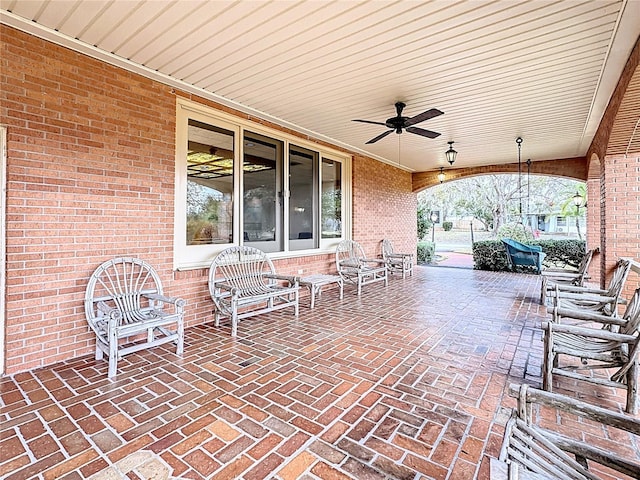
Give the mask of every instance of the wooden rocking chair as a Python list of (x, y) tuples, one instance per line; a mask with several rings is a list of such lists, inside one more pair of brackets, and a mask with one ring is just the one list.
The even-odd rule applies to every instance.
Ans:
[[(635, 415), (638, 411), (638, 366), (640, 351), (640, 288), (635, 291), (622, 317), (618, 318), (601, 315), (597, 320), (597, 325), (605, 328), (594, 328), (572, 325), (562, 325), (547, 321), (543, 325), (544, 331), (543, 386), (545, 390), (552, 391), (554, 375), (561, 376), (606, 387), (627, 389), (626, 411)], [(610, 377), (592, 375), (594, 370), (615, 369)], [(579, 359), (578, 361), (565, 365), (560, 365), (560, 355)]]
[(495, 480), (598, 480), (612, 477), (608, 476), (599, 477), (590, 467), (599, 464), (633, 478), (640, 478), (640, 464), (632, 459), (623, 458), (615, 453), (566, 436), (548, 427), (549, 421), (544, 428), (534, 418), (534, 408), (554, 408), (561, 414), (566, 412), (573, 416), (599, 424), (604, 429), (614, 431), (621, 439), (627, 434), (629, 443), (632, 435), (640, 435), (640, 419), (591, 405), (565, 396), (547, 392), (524, 385), (519, 386), (511, 384), (509, 394), (518, 398), (518, 404), (505, 428), (503, 444), (498, 459), (490, 459), (490, 479)]
[(620, 259), (607, 289), (602, 289), (556, 284), (551, 292), (552, 306), (547, 309), (552, 314), (554, 322), (559, 323), (562, 317), (586, 320), (593, 314), (598, 315), (616, 316), (618, 303), (625, 303), (622, 294), (625, 282), (632, 268), (640, 270), (640, 265), (628, 259)]
[(544, 305), (547, 298), (556, 285), (584, 286), (584, 282), (588, 277), (588, 269), (594, 255), (599, 249), (598, 248), (588, 250), (583, 257), (576, 271), (558, 270), (546, 269), (542, 271), (541, 278), (541, 288), (540, 303)]

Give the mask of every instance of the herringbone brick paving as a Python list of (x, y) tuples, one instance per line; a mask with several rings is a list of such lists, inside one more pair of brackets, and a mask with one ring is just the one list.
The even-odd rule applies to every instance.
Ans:
[[(514, 402), (506, 393), (509, 382), (540, 385), (542, 346), (540, 324), (548, 315), (537, 303), (539, 284), (536, 276), (457, 269), (417, 267), (413, 278), (391, 280), (389, 286), (366, 286), (360, 298), (348, 286), (341, 302), (336, 291), (326, 290), (314, 311), (302, 306), (298, 318), (283, 310), (241, 321), (237, 339), (230, 338), (228, 325), (218, 329), (209, 324), (187, 330), (184, 355), (179, 357), (163, 346), (125, 357), (114, 381), (106, 379), (107, 363), (89, 357), (1, 379), (0, 476), (9, 479), (147, 478), (228, 479), (456, 479), (488, 478), (488, 456), (497, 456), (507, 415)], [(569, 393), (604, 406), (621, 409), (622, 395), (610, 390), (580, 390), (574, 385), (559, 385)], [(638, 440), (616, 436), (580, 425), (577, 430), (597, 442), (610, 440), (628, 455), (639, 455)]]

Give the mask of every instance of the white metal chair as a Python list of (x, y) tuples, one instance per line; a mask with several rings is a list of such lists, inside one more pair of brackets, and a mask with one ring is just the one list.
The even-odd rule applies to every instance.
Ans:
[(414, 262), (414, 254), (408, 253), (400, 253), (394, 252), (392, 242), (388, 239), (383, 239), (381, 243), (382, 245), (382, 257), (385, 262), (390, 273), (400, 272), (402, 275), (403, 280), (406, 276), (406, 274), (412, 275)]
[(336, 249), (336, 265), (338, 272), (344, 281), (357, 286), (357, 294), (360, 295), (362, 286), (372, 283), (382, 281), (387, 287), (388, 283), (388, 270), (386, 262), (381, 259), (370, 259), (366, 258), (362, 246), (357, 242), (350, 240), (343, 240), (338, 245)]
[[(184, 329), (183, 320), (185, 299), (164, 296), (160, 278), (152, 267), (143, 260), (127, 257), (120, 257), (105, 262), (96, 269), (91, 276), (85, 292), (85, 314), (89, 325), (96, 335), (96, 360), (102, 359), (105, 352), (109, 358), (108, 378), (116, 375), (118, 360), (127, 354), (171, 342), (176, 343), (176, 354), (181, 355), (183, 351), (184, 339)], [(173, 306), (168, 311), (164, 306)], [(175, 326), (172, 331), (169, 326)], [(121, 343), (126, 339), (132, 340)]]

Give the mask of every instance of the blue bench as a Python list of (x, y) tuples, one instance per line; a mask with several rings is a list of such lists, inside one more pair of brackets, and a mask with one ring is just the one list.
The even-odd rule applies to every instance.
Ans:
[(502, 241), (505, 245), (510, 268), (514, 270), (516, 266), (532, 266), (537, 269), (537, 273), (541, 273), (542, 269), (542, 263), (545, 255), (542, 251), (542, 247), (538, 246), (532, 246), (524, 244), (512, 239), (502, 239)]

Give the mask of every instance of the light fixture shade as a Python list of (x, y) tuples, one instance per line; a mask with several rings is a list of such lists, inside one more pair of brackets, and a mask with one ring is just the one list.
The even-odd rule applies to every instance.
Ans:
[(440, 167), (440, 171), (437, 176), (440, 183), (444, 183), (443, 182), (445, 179), (445, 174), (443, 171), (443, 167)]
[(451, 166), (455, 162), (457, 154), (457, 151), (454, 150), (452, 146), (454, 142), (455, 141), (449, 141), (448, 144), (449, 144), (449, 148), (445, 153), (446, 159), (449, 163)]

